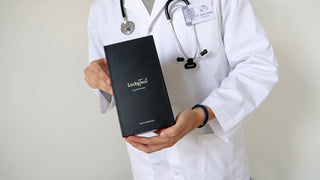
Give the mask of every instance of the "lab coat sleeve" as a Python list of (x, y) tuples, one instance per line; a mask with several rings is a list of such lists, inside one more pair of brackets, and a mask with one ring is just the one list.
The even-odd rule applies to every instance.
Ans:
[[(88, 30), (89, 50), (89, 63), (93, 61), (98, 59), (105, 58), (105, 55), (103, 47), (104, 47), (99, 35), (97, 28), (97, 22), (94, 10), (95, 2), (94, 2), (91, 7), (90, 13), (88, 19)], [(114, 107), (114, 97), (107, 93), (103, 93), (103, 92), (96, 89), (94, 89), (94, 92), (99, 96), (100, 102), (100, 109), (102, 113), (105, 113)]]
[(233, 134), (241, 125), (244, 118), (259, 106), (269, 93), (278, 80), (278, 72), (277, 74), (278, 65), (271, 45), (263, 28), (256, 18), (249, 0), (221, 0), (222, 37), (228, 62), (232, 70), (225, 79), (222, 80), (218, 88), (212, 91), (208, 97), (201, 103), (211, 108), (214, 113), (216, 118), (208, 122), (214, 133), (226, 141), (228, 141)]

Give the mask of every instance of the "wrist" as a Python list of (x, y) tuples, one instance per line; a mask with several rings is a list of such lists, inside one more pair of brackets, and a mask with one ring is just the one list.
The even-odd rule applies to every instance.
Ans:
[(205, 114), (202, 108), (198, 107), (195, 108), (191, 110), (193, 111), (195, 118), (195, 123), (197, 127), (198, 127), (204, 123), (205, 119)]
[(190, 109), (194, 110), (194, 111), (196, 115), (196, 122), (199, 122), (200, 120), (200, 125), (199, 123), (198, 128), (203, 128), (201, 127), (205, 126), (209, 119), (209, 113), (207, 107), (203, 105), (198, 104), (194, 106)]

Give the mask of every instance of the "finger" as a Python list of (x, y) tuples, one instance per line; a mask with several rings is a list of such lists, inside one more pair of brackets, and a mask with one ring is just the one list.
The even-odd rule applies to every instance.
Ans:
[(102, 58), (95, 61), (95, 62), (101, 65), (102, 66), (106, 66), (107, 65), (106, 58)]
[(102, 58), (104, 59), (100, 59), (96, 61), (96, 65), (97, 63), (99, 67), (100, 66), (107, 75), (109, 75), (108, 66), (107, 65), (106, 58)]
[(107, 92), (110, 92), (108, 93), (113, 94), (113, 92), (111, 88), (112, 85), (111, 84), (110, 76), (105, 71), (103, 68), (103, 65), (93, 64), (92, 67), (92, 69), (95, 73), (97, 77), (101, 80), (103, 80), (103, 83), (100, 82), (101, 87), (105, 86), (104, 82), (106, 82), (108, 87), (106, 88), (108, 89)]
[(89, 85), (94, 88), (96, 89), (100, 89), (105, 91), (109, 89), (110, 87), (111, 86), (107, 84), (107, 82), (97, 76), (95, 72), (91, 69), (89, 69), (86, 71), (86, 75), (85, 78)]
[(97, 77), (95, 73), (92, 68), (88, 67), (87, 69), (86, 67), (85, 74), (89, 79), (97, 79)]
[(97, 89), (98, 88), (97, 83), (97, 79), (98, 79), (94, 72), (93, 73), (92, 69), (88, 68), (85, 70), (85, 75), (84, 79), (86, 80), (90, 87)]
[(188, 131), (188, 123), (192, 123), (187, 121), (186, 121), (185, 117), (181, 115), (178, 115), (177, 119), (176, 117), (176, 123), (173, 125), (162, 130), (161, 129), (160, 136), (163, 137), (169, 137), (170, 139), (174, 139), (178, 140), (182, 138)]
[(85, 78), (85, 79), (89, 85), (91, 87), (95, 89), (99, 89), (109, 93), (112, 95), (113, 95), (113, 93), (111, 85), (109, 84), (105, 81), (96, 76), (96, 74), (92, 71), (88, 70), (86, 75)]
[[(98, 81), (102, 80), (108, 84), (108, 86), (112, 87), (111, 86), (111, 81), (109, 75), (108, 76), (104, 70), (103, 70), (101, 65), (98, 64), (100, 63), (93, 63), (92, 65), (91, 63), (89, 67), (85, 69), (85, 74), (88, 76), (92, 76), (91, 79), (96, 79)], [(101, 83), (100, 81), (99, 83)]]
[(111, 86), (111, 80), (109, 76), (108, 75), (106, 81), (109, 86)]
[(94, 69), (97, 69), (93, 66), (95, 65), (91, 65), (87, 67), (84, 71), (85, 75), (90, 79), (94, 79), (95, 81), (100, 78), (97, 76), (97, 72), (95, 71), (98, 71)]
[(109, 88), (109, 92), (111, 95), (115, 95), (114, 94), (112, 87)]
[(162, 130), (161, 129), (160, 136), (161, 137), (165, 138), (167, 137), (171, 138), (175, 138), (177, 135), (181, 133), (183, 129), (182, 126), (177, 123), (177, 124), (174, 125), (169, 127)]
[(111, 93), (110, 92), (111, 86), (108, 85), (106, 81), (100, 79), (99, 81), (98, 79), (98, 89), (102, 90), (109, 93), (110, 95)]
[(107, 81), (108, 78), (109, 80), (109, 75), (108, 75), (100, 64), (94, 63), (96, 64), (92, 64), (92, 68), (96, 75), (100, 78), (106, 81)]
[(145, 138), (145, 137), (129, 136), (127, 140), (130, 142), (133, 142), (142, 144), (150, 146), (160, 146), (158, 145), (166, 146), (168, 144), (169, 140), (169, 138), (165, 138), (158, 136)]
[(150, 153), (151, 153), (161, 150), (165, 148), (170, 147), (170, 146), (164, 144), (156, 145), (149, 145), (143, 144), (133, 141), (129, 141), (130, 144), (134, 147), (149, 154)]
[(102, 64), (106, 73), (109, 75), (109, 72), (106, 59), (105, 57), (102, 62)]
[(97, 74), (101, 73), (99, 72), (104, 72), (106, 75), (106, 72), (104, 70), (104, 64), (101, 63), (101, 60), (96, 60), (98, 61), (94, 61), (90, 63), (89, 68), (90, 68)]
[(129, 142), (132, 146), (140, 150), (149, 154), (150, 153), (154, 152), (155, 151), (151, 151), (149, 147), (146, 145), (145, 145), (138, 143), (131, 141), (133, 142)]
[(98, 87), (95, 79), (92, 78), (92, 76), (85, 76), (85, 79), (90, 87), (96, 89), (98, 89)]

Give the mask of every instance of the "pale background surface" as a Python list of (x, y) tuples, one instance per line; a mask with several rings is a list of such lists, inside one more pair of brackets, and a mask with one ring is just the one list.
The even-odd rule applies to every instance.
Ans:
[[(86, 30), (87, 18), (91, 1), (33, 0), (12, 0), (8, 1), (0, 0), (0, 84), (0, 180), (127, 180), (132, 178), (126, 147), (121, 137), (115, 110), (105, 115), (99, 113), (97, 98), (83, 80), (83, 70), (87, 64), (87, 34)], [(251, 0), (257, 15), (267, 31), (279, 61), (280, 69), (280, 81), (265, 102), (251, 117), (246, 126), (247, 143), (253, 176), (258, 180), (320, 180), (320, 121), (319, 115), (320, 107), (320, 57), (319, 53), (320, 49), (320, 1), (316, 0)]]

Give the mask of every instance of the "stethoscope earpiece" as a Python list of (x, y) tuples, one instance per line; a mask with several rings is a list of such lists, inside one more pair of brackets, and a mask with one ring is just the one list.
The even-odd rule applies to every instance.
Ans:
[(208, 53), (207, 49), (204, 49), (201, 53), (200, 51), (200, 55), (203, 56), (207, 54)]
[[(184, 69), (191, 69), (196, 68), (197, 65), (193, 58), (189, 58), (188, 57), (187, 62), (184, 67), (186, 68)], [(184, 60), (184, 58), (182, 57), (178, 57), (177, 60), (179, 62), (183, 62)]]
[[(185, 68), (187, 69), (191, 69), (196, 68), (197, 64), (196, 66), (196, 61), (195, 63), (193, 58), (188, 58), (187, 61), (186, 65), (185, 63)], [(207, 49), (205, 49), (199, 53), (201, 54), (199, 55), (203, 56), (208, 53)], [(184, 62), (184, 58), (182, 57), (178, 57), (177, 60), (179, 62)], [(197, 58), (199, 58), (198, 56)]]
[[(188, 56), (180, 42), (176, 33), (173, 23), (170, 13), (169, 7), (173, 0), (167, 0), (166, 4), (165, 5), (165, 14), (167, 19), (170, 24), (174, 37), (176, 40), (177, 45), (180, 51), (184, 57), (178, 57), (177, 60), (179, 62), (183, 62), (185, 57), (186, 58), (188, 62), (185, 65), (186, 70), (187, 69), (191, 69), (196, 67), (196, 63), (193, 61), (207, 54), (209, 50), (205, 49), (201, 51), (201, 49), (195, 25), (192, 25), (192, 26), (194, 33), (194, 37), (196, 45), (196, 50), (193, 56), (192, 57)], [(182, 0), (187, 6), (191, 3), (187, 0)]]
[(177, 62), (183, 62), (184, 60), (184, 58), (182, 57), (178, 57), (177, 60)]

